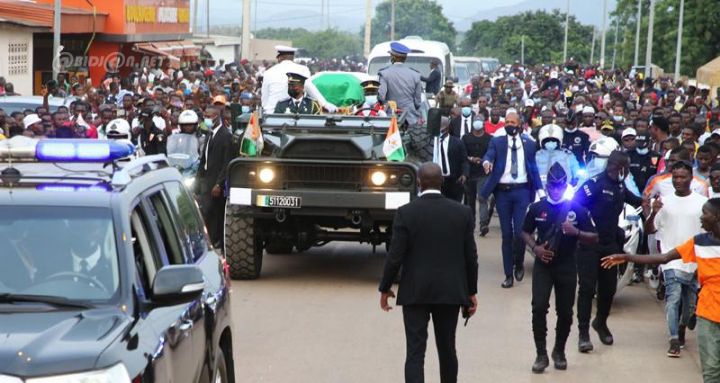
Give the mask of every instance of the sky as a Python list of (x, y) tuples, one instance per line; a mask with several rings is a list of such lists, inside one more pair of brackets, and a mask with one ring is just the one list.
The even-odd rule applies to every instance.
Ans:
[[(324, 29), (320, 16), (323, 4), (329, 4), (330, 14), (330, 26), (343, 30), (359, 31), (364, 19), (365, 0), (251, 0), (251, 20), (252, 29), (260, 29), (270, 27), (304, 27), (308, 29)], [(446, 16), (460, 30), (467, 30), (472, 22), (487, 14), (494, 18), (499, 14), (516, 13), (521, 9), (564, 8), (565, 0), (435, 0), (441, 5)], [(240, 25), (242, 17), (242, 0), (190, 0), (199, 2), (200, 29), (204, 31), (206, 3), (210, 1), (211, 25)], [(570, 14), (574, 14), (585, 24), (601, 25), (602, 0), (571, 0)], [(616, 0), (609, 0), (608, 11), (612, 10)], [(383, 0), (373, 0), (374, 7)]]

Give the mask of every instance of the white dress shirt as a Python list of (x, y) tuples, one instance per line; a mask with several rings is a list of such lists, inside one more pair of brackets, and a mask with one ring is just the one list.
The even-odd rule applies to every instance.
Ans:
[[(448, 151), (450, 135), (445, 133), (444, 137), (440, 137), (440, 149), (444, 153), (444, 159), (442, 154), (438, 156), (438, 164), (441, 169), (443, 177), (450, 176), (450, 164), (449, 162)], [(441, 162), (443, 158), (445, 163), (444, 166)]]
[[(261, 101), (264, 113), (273, 113), (278, 102), (288, 98), (288, 78), (287, 73), (292, 71), (295, 72), (306, 73), (309, 78), (310, 72), (306, 66), (295, 63), (290, 60), (285, 60), (277, 64), (266, 70), (263, 76), (263, 82), (261, 91), (262, 95)], [(305, 91), (307, 95), (317, 101), (320, 106), (330, 110), (333, 112), (336, 107), (332, 104), (328, 103), (312, 82), (309, 80), (305, 82)]]
[(434, 194), (442, 195), (440, 190), (432, 189), (428, 189), (419, 193), (418, 196), (421, 197), (425, 195)]
[(512, 184), (525, 183), (527, 182), (527, 174), (525, 166), (524, 151), (524, 146), (520, 135), (514, 136), (517, 147), (517, 160), (518, 168), (517, 177), (513, 178), (511, 174), (512, 158), (512, 147), (513, 137), (507, 135), (508, 145), (505, 168), (504, 172), (499, 182), (502, 183)]
[(76, 272), (81, 272), (81, 266), (80, 264), (84, 259), (87, 263), (87, 271), (93, 270), (99, 261), (101, 256), (100, 247), (98, 246), (95, 251), (91, 256), (84, 258), (79, 257), (73, 253), (73, 270)]

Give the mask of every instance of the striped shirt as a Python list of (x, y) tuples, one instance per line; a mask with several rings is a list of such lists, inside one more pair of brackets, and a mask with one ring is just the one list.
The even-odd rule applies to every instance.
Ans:
[[(672, 172), (665, 172), (653, 176), (649, 179), (648, 183), (643, 192), (643, 197), (648, 198), (664, 197), (675, 193), (675, 189), (672, 183)], [(690, 187), (691, 191), (706, 197), (708, 197), (709, 186), (707, 181), (694, 175)]]
[(696, 314), (700, 317), (713, 322), (720, 323), (720, 240), (716, 239), (709, 233), (702, 233), (693, 237), (675, 249), (681, 255), (683, 262), (695, 262), (698, 266), (698, 279), (702, 288), (699, 295)]

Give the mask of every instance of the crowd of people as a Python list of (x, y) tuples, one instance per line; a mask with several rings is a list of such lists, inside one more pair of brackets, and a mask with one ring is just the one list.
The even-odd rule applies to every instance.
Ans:
[[(408, 112), (407, 122), (412, 126), (426, 121), (419, 112), (420, 92), (428, 90), (444, 117), (435, 146), (438, 182), (434, 178), (436, 169), (425, 169), (428, 185), (436, 186), (444, 196), (467, 205), (482, 238), (488, 233), (493, 210), (497, 211), (502, 236), (503, 288), (510, 288), (524, 278), (524, 255), (529, 248), (535, 256), (532, 293), (533, 332), (538, 354), (532, 370), (540, 373), (550, 364), (546, 347), (546, 320), (551, 292), (554, 288), (558, 321), (552, 358), (557, 369), (566, 369), (565, 347), (576, 302), (580, 352), (593, 350), (589, 332), (592, 326), (605, 346), (614, 343), (608, 324), (617, 281), (616, 265), (628, 259), (639, 264), (664, 262), (659, 297), (666, 301), (670, 357), (680, 357), (687, 329), (699, 328), (698, 339), (705, 381), (720, 380), (720, 323), (718, 269), (714, 260), (720, 241), (720, 175), (720, 105), (707, 89), (619, 69), (610, 71), (570, 61), (561, 65), (506, 65), (494, 74), (476, 74), (463, 90), (451, 81), (439, 83), (437, 62), (427, 78), (402, 65), (410, 50), (397, 43), (393, 44), (392, 64), (366, 83), (367, 106), (378, 115), (390, 101)], [(305, 65), (294, 63), (294, 48), (278, 47), (278, 64), (254, 64), (242, 59), (231, 63), (195, 62), (181, 70), (166, 68), (136, 68), (127, 76), (111, 71), (99, 85), (61, 74), (43, 88), (44, 105), (8, 115), (0, 108), (0, 137), (123, 139), (133, 142), (141, 155), (171, 154), (181, 134), (195, 137), (197, 180), (194, 185), (214, 245), (222, 246), (224, 194), (227, 163), (240, 152), (233, 140), (233, 105), (238, 105), (237, 114), (247, 116), (261, 108), (267, 113), (317, 113), (337, 111), (307, 80), (315, 70), (363, 71), (364, 65), (357, 59), (313, 61)], [(648, 256), (622, 256), (625, 236), (617, 221), (626, 204), (641, 207), (645, 233), (637, 252)], [(51, 111), (48, 98), (73, 96), (75, 101)], [(380, 290), (387, 305), (390, 278), (386, 276)], [(644, 268), (637, 266), (634, 282), (643, 281)], [(14, 91), (0, 78), (0, 94)], [(592, 300), (597, 297), (597, 314), (591, 322)]]

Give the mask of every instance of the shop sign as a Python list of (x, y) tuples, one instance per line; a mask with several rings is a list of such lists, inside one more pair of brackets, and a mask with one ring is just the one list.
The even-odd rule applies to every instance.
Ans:
[(189, 8), (163, 7), (128, 5), (126, 8), (126, 21), (130, 23), (182, 23), (186, 24), (189, 23)]

